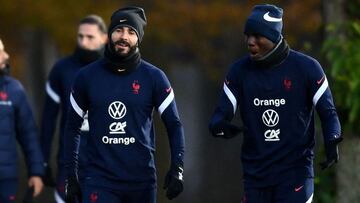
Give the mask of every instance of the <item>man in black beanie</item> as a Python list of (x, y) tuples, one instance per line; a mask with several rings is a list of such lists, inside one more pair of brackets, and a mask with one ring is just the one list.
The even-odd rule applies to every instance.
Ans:
[[(242, 148), (242, 160), (244, 175), (244, 183), (245, 193), (242, 202), (251, 203), (265, 202), (272, 203), (288, 202), (295, 203), (312, 203), (314, 188), (314, 176), (313, 165), (315, 140), (314, 119), (315, 109), (321, 121), (327, 160), (321, 164), (324, 169), (339, 161), (338, 144), (342, 140), (340, 124), (333, 101), (327, 78), (321, 66), (314, 58), (290, 49), (282, 34), (283, 20), (283, 10), (273, 5), (266, 4), (255, 6), (245, 24), (244, 32), (249, 54), (235, 62), (231, 67), (226, 77), (220, 101), (214, 113), (209, 126), (210, 131), (213, 136), (223, 138), (231, 138), (242, 132), (244, 136), (244, 140)], [(238, 108), (245, 128), (241, 128), (230, 123)]]
[[(155, 134), (153, 120), (153, 111), (157, 110), (166, 127), (171, 151), (171, 159), (170, 168), (166, 176), (164, 188), (169, 199), (177, 197), (183, 190), (184, 140), (184, 133), (177, 110), (173, 90), (165, 74), (157, 67), (141, 59), (139, 45), (143, 38), (146, 21), (144, 10), (138, 7), (126, 7), (113, 12), (108, 32), (109, 41), (105, 48), (104, 58), (83, 68), (76, 77), (70, 97), (70, 102), (72, 107), (68, 113), (65, 134), (65, 158), (68, 171), (66, 194), (68, 202), (76, 202), (76, 198), (85, 203), (156, 203), (156, 170), (154, 158), (155, 150)], [(76, 172), (76, 148), (78, 144), (77, 133), (87, 110), (90, 128), (87, 149), (89, 160), (85, 173), (86, 178), (80, 189)]]
[[(146, 18), (144, 10), (142, 8), (134, 7), (126, 7), (118, 10), (113, 13), (111, 17), (111, 21), (108, 32), (109, 42), (106, 47), (105, 52), (105, 58), (109, 64), (109, 66), (113, 71), (117, 72), (121, 72), (123, 71), (128, 72), (137, 67), (137, 65), (140, 61), (139, 43), (141, 42), (144, 34), (144, 27), (146, 24)], [(130, 36), (126, 39), (121, 37), (124, 32), (128, 32)]]
[[(54, 198), (57, 203), (63, 203), (65, 198), (65, 184), (66, 174), (64, 162), (64, 134), (66, 115), (69, 108), (70, 108), (69, 99), (72, 83), (78, 71), (84, 66), (97, 60), (103, 56), (104, 49), (107, 39), (107, 28), (102, 18), (96, 15), (88, 15), (79, 21), (77, 28), (77, 46), (72, 54), (57, 61), (50, 72), (47, 82), (45, 86), (46, 96), (43, 110), (41, 128), (41, 146), (44, 158), (44, 165), (47, 170), (43, 179), (46, 186), (55, 187)], [(82, 136), (79, 153), (79, 171), (80, 179), (82, 179), (82, 170), (86, 167), (87, 157), (85, 152), (87, 136), (89, 128), (86, 118), (80, 130)], [(57, 170), (56, 181), (53, 180), (51, 167), (50, 166), (52, 147), (52, 141), (54, 136), (59, 114), (60, 116), (59, 140), (58, 138), (59, 148), (57, 154), (56, 164)]]

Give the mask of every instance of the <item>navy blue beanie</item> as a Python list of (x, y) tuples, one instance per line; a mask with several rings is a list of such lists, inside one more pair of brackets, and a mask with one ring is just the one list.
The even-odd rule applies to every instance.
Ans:
[(275, 5), (265, 4), (260, 5), (256, 5), (253, 9), (251, 14), (248, 18), (245, 25), (244, 30), (244, 34), (258, 34), (265, 37), (275, 43), (279, 42), (282, 37), (282, 33), (283, 21), (282, 23), (283, 10)]
[(140, 7), (130, 6), (131, 7), (127, 7), (119, 9), (113, 13), (111, 17), (111, 21), (108, 32), (109, 37), (111, 40), (111, 35), (113, 31), (117, 28), (125, 26), (128, 27), (132, 28), (136, 33), (140, 43), (142, 39), (144, 34), (144, 28), (147, 23), (147, 21), (144, 10)]

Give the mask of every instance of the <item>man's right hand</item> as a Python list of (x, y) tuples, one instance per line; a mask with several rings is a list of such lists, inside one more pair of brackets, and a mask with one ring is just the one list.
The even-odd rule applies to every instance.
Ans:
[(210, 127), (210, 131), (213, 136), (222, 138), (229, 139), (234, 137), (245, 131), (247, 129), (244, 127), (239, 127), (227, 121), (222, 121)]
[(35, 197), (39, 195), (42, 190), (44, 185), (43, 184), (42, 180), (40, 176), (31, 176), (28, 181), (28, 187), (31, 188), (31, 187), (34, 188), (33, 191), (33, 196)]
[(82, 195), (80, 185), (78, 180), (77, 177), (73, 176), (70, 176), (66, 179), (65, 184), (65, 199), (66, 203), (82, 203)]
[(44, 165), (45, 169), (45, 173), (43, 177), (42, 177), (44, 185), (50, 187), (55, 187), (56, 185), (56, 184), (53, 177), (51, 168), (46, 162)]

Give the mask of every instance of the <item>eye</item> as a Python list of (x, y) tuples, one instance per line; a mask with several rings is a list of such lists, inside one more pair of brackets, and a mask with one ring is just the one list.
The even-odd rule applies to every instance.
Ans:
[(120, 33), (124, 31), (120, 28), (119, 28), (114, 31), (118, 33)]
[(129, 32), (130, 35), (135, 35), (137, 33), (132, 29), (130, 29)]

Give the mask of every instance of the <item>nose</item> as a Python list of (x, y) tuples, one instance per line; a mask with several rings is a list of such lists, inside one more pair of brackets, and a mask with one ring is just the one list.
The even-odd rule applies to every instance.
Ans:
[(249, 47), (255, 46), (256, 39), (255, 36), (251, 35), (248, 35), (246, 39), (246, 42)]
[(89, 41), (86, 37), (83, 37), (79, 39), (79, 46), (83, 48), (87, 48)]
[(120, 32), (120, 38), (126, 41), (128, 40), (129, 36), (129, 35), (128, 31), (124, 30), (123, 32)]
[(9, 56), (7, 52), (5, 51), (1, 51), (0, 54), (1, 59), (5, 61), (9, 59)]

